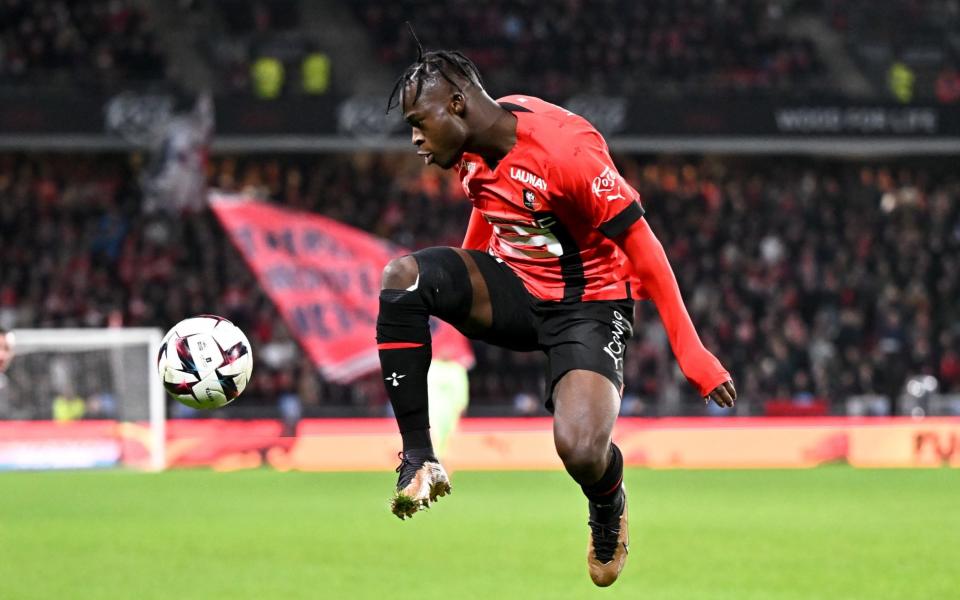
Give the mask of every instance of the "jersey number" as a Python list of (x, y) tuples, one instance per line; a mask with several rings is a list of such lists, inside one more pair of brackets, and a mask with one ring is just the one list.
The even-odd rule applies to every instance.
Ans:
[(533, 258), (542, 258), (559, 257), (563, 255), (563, 248), (556, 236), (547, 228), (537, 228), (510, 224), (512, 225), (495, 225), (494, 228), (497, 235), (509, 246), (521, 254)]

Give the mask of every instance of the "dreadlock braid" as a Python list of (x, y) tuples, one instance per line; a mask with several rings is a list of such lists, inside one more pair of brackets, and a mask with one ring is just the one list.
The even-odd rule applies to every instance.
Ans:
[(442, 77), (462, 93), (463, 89), (453, 78), (465, 78), (469, 84), (482, 87), (483, 83), (478, 68), (472, 61), (459, 51), (443, 50), (425, 52), (417, 39), (418, 57), (416, 61), (406, 68), (397, 80), (389, 97), (386, 112), (388, 113), (395, 107), (402, 104), (404, 97), (404, 90), (407, 84), (415, 82), (416, 86), (413, 100), (414, 104), (420, 97), (424, 83)]

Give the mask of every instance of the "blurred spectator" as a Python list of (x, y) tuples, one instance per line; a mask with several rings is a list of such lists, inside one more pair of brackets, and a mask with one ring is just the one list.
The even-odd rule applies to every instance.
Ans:
[(14, 356), (14, 351), (15, 335), (11, 332), (9, 332), (2, 328), (0, 328), (0, 374), (4, 373), (9, 366)]
[(301, 64), (302, 83), (303, 91), (308, 94), (315, 95), (321, 95), (327, 93), (330, 87), (331, 75), (331, 64), (330, 57), (325, 53), (318, 51), (313, 51), (305, 56)]
[(0, 418), (5, 418), (9, 416), (11, 412), (11, 406), (9, 394), (9, 383), (5, 372), (13, 359), (15, 338), (14, 334), (0, 327)]
[(61, 422), (65, 422), (83, 419), (85, 415), (85, 401), (79, 396), (70, 392), (66, 392), (56, 396), (53, 401), (52, 406), (52, 417), (54, 421)]
[(536, 415), (539, 411), (542, 400), (529, 393), (523, 392), (514, 395), (513, 400), (513, 410), (515, 415), (520, 416), (531, 416)]
[(116, 418), (118, 413), (116, 398), (110, 391), (102, 390), (93, 393), (87, 398), (85, 414), (86, 418), (97, 419), (105, 419)]
[(147, 212), (164, 211), (175, 213), (185, 210), (198, 210), (206, 206), (206, 185), (205, 176), (206, 162), (214, 126), (214, 114), (213, 101), (209, 94), (201, 94), (190, 111), (174, 114), (162, 124), (157, 140), (151, 149), (151, 163), (147, 171), (141, 179), (144, 191), (144, 207)]
[(940, 73), (935, 83), (935, 92), (938, 102), (945, 104), (953, 104), (960, 101), (960, 75), (953, 66), (946, 66)]
[(888, 73), (888, 87), (894, 98), (901, 103), (908, 103), (912, 100), (914, 93), (915, 76), (911, 68), (901, 61), (896, 59), (890, 66)]
[(261, 99), (271, 100), (279, 97), (284, 86), (285, 72), (283, 64), (276, 58), (269, 56), (263, 56), (254, 61), (251, 67), (251, 72), (253, 85), (253, 89), (255, 96)]
[(282, 435), (286, 437), (296, 436), (297, 426), (302, 416), (302, 401), (295, 391), (290, 391), (292, 382), (288, 379), (283, 382), (284, 384), (279, 394), (278, 403), (279, 416), (283, 424), (283, 430)]

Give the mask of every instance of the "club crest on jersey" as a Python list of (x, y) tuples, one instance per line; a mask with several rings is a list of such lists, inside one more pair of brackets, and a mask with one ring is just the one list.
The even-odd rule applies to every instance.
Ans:
[(522, 169), (511, 167), (510, 170), (510, 174), (511, 178), (520, 182), (531, 186), (545, 192), (547, 191), (547, 184), (544, 179), (531, 173)]
[(531, 190), (527, 189), (524, 189), (522, 195), (523, 203), (526, 208), (530, 210), (537, 210), (541, 207), (538, 201), (537, 201), (535, 193)]

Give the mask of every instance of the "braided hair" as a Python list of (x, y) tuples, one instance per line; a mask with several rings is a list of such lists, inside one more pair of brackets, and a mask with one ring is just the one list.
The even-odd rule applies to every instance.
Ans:
[(461, 52), (453, 50), (439, 50), (425, 52), (420, 42), (409, 23), (411, 33), (417, 45), (418, 53), (417, 60), (406, 68), (397, 80), (389, 97), (386, 112), (389, 113), (394, 107), (402, 105), (404, 98), (404, 91), (407, 85), (416, 82), (416, 87), (412, 102), (416, 103), (420, 96), (425, 82), (437, 80), (442, 77), (463, 94), (463, 89), (453, 78), (465, 78), (469, 85), (483, 86), (482, 79), (476, 65)]

